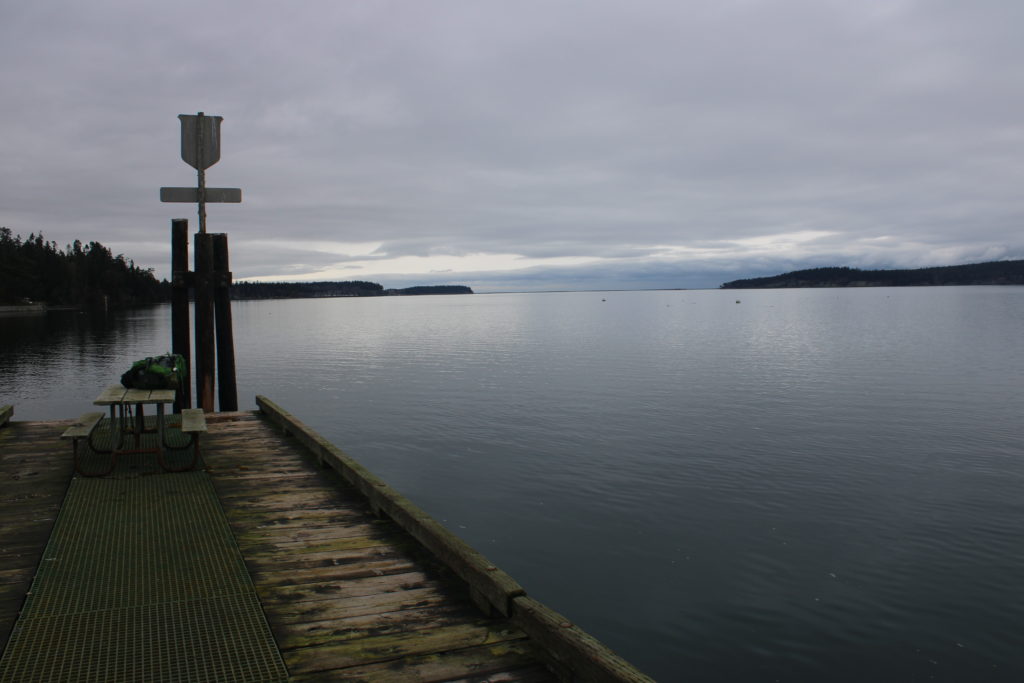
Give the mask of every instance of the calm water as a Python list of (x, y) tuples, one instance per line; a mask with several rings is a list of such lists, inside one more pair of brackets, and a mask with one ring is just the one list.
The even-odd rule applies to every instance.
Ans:
[[(241, 405), (252, 408), (256, 392), (276, 400), (404, 492), (517, 578), (531, 594), (562, 611), (658, 680), (717, 681), (978, 681), (1024, 681), (1024, 534), (1024, 428), (1024, 288), (978, 288), (570, 293), (247, 302), (234, 305)], [(71, 417), (87, 409), (97, 387), (113, 380), (136, 358), (163, 352), (169, 346), (169, 309), (160, 308), (99, 320), (76, 314), (0, 321), (0, 403), (14, 402), (18, 419)]]

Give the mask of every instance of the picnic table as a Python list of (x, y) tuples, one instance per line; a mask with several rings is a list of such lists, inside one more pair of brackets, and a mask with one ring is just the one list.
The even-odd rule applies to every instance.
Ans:
[[(155, 452), (162, 462), (162, 452), (165, 445), (165, 413), (164, 406), (174, 402), (177, 393), (172, 389), (129, 389), (119, 385), (108, 386), (93, 402), (95, 406), (109, 406), (111, 425), (111, 450), (114, 454), (136, 452)], [(158, 435), (156, 448), (143, 449), (140, 441), (145, 430), (144, 405), (156, 405), (156, 430)], [(122, 449), (125, 437), (134, 435), (134, 449)], [(135, 409), (134, 426), (128, 418), (133, 405)], [(99, 452), (109, 452), (97, 450), (90, 440), (90, 446)]]
[[(205, 418), (202, 409), (187, 409), (182, 411), (182, 422), (178, 428), (190, 437), (186, 444), (173, 446), (168, 443), (167, 436), (168, 429), (165, 406), (175, 401), (176, 391), (172, 389), (129, 389), (119, 385), (108, 386), (92, 403), (109, 409), (109, 426), (106, 430), (97, 430), (104, 414), (99, 412), (85, 414), (61, 436), (72, 441), (76, 470), (84, 476), (102, 476), (113, 471), (119, 455), (133, 453), (155, 453), (162, 470), (173, 472), (189, 470), (194, 468), (199, 456), (198, 439), (199, 433), (206, 431)], [(111, 455), (110, 465), (105, 471), (88, 473), (82, 469), (79, 457), (78, 440), (86, 439), (92, 452)], [(193, 451), (191, 461), (183, 467), (171, 468), (163, 457), (166, 450), (182, 450), (191, 447)], [(155, 427), (146, 428), (144, 410), (147, 405), (155, 405), (156, 413)], [(109, 436), (109, 448), (97, 445), (95, 436), (97, 431), (101, 431)], [(143, 434), (156, 432), (155, 446), (143, 446)]]

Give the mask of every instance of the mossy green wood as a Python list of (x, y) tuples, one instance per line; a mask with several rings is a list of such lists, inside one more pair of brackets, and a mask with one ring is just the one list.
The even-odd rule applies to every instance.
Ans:
[(592, 683), (655, 683), (652, 679), (640, 672), (605, 645), (574, 624), (569, 619), (529, 596), (520, 596), (513, 600), (513, 615), (512, 622), (528, 634), (540, 650), (553, 660), (559, 673), (564, 675), (568, 671), (575, 680), (585, 680)]

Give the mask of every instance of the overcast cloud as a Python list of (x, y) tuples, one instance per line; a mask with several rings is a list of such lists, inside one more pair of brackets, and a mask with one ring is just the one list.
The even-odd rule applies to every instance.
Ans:
[(364, 279), (395, 287), (417, 284), (469, 284), (479, 291), (581, 288), (713, 287), (726, 280), (813, 266), (916, 267), (1024, 257), (1024, 40), (1024, 4), (1018, 0), (714, 0), (682, 2), (678, 0), (419, 0), (343, 2), (0, 1), (0, 224), (23, 236), (40, 232), (58, 243), (97, 240), (168, 277), (170, 218), (187, 216), (196, 228), (194, 206), (159, 203), (158, 187), (195, 185), (195, 172), (179, 159), (179, 113), (223, 115), (221, 161), (206, 173), (209, 186), (242, 187), (243, 204), (209, 205), (209, 230), (229, 233), (236, 279)]

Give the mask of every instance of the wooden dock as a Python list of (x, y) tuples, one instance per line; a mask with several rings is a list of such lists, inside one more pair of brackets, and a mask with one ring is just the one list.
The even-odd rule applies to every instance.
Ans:
[[(529, 597), (514, 580), (356, 462), (266, 398), (258, 397), (260, 411), (208, 414), (209, 431), (201, 445), (207, 476), (246, 569), (289, 680), (428, 681), (646, 681), (650, 680), (562, 616)], [(70, 447), (58, 437), (69, 422), (11, 422), (0, 430), (0, 643), (7, 643), (32, 586), (73, 477)], [(160, 657), (154, 657), (145, 679), (160, 681)], [(209, 671), (201, 680), (235, 680)], [(182, 476), (154, 473), (136, 481)], [(78, 680), (115, 680), (96, 675)], [(0, 681), (5, 670), (0, 652)]]

